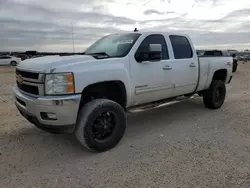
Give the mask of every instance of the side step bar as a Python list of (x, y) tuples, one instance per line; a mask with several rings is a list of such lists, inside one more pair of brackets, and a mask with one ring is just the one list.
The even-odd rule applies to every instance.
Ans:
[(193, 99), (195, 95), (192, 95), (187, 97), (183, 96), (172, 99), (168, 99), (160, 101), (147, 104), (138, 106), (136, 107), (134, 107), (127, 109), (127, 112), (133, 114), (133, 113), (137, 113), (146, 111), (159, 108), (174, 104), (185, 101), (191, 99)]

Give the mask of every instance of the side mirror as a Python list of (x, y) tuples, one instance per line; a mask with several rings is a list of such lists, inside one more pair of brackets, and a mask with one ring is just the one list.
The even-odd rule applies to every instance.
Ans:
[(150, 44), (149, 47), (149, 51), (150, 55), (149, 53), (150, 57), (150, 61), (154, 61), (161, 60), (162, 56), (162, 45), (160, 44)]
[(135, 55), (135, 59), (140, 63), (144, 62), (145, 61), (157, 61), (161, 60), (162, 54), (162, 45), (160, 44), (150, 44), (148, 50), (140, 52)]

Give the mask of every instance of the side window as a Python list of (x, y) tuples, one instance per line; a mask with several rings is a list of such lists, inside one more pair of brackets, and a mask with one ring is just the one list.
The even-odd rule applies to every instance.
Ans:
[(1, 56), (0, 59), (11, 59), (11, 57), (7, 56)]
[(185, 59), (192, 58), (193, 56), (193, 52), (190, 44), (187, 38), (183, 36), (170, 35), (170, 39), (172, 46), (175, 58), (176, 59)]
[(150, 35), (145, 38), (142, 42), (137, 50), (136, 54), (142, 52), (149, 51), (149, 45), (152, 44), (161, 44), (162, 46), (162, 60), (170, 59), (169, 58), (169, 56), (167, 46), (165, 39), (163, 35), (155, 34), (151, 35)]
[(223, 56), (230, 56), (230, 53), (226, 51), (222, 51), (221, 54)]
[(214, 56), (223, 56), (222, 52), (220, 51), (215, 51), (214, 54)]

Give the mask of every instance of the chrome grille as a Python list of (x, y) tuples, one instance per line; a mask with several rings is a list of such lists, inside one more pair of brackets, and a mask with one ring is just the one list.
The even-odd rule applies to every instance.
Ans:
[(28, 94), (37, 95), (44, 95), (44, 75), (43, 73), (35, 72), (24, 70), (16, 69), (16, 82), (19, 89), (24, 92)]
[(23, 71), (16, 69), (16, 75), (21, 75), (23, 77), (30, 79), (39, 79), (39, 73), (35, 73), (31, 72)]

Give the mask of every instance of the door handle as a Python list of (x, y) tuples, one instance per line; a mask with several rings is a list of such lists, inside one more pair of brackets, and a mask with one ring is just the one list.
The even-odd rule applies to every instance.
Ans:
[(231, 62), (227, 62), (227, 64), (225, 65), (231, 66)]
[(161, 69), (166, 70), (171, 70), (173, 68), (168, 65), (165, 66)]
[(196, 64), (194, 63), (192, 63), (188, 66), (191, 67), (196, 67)]

